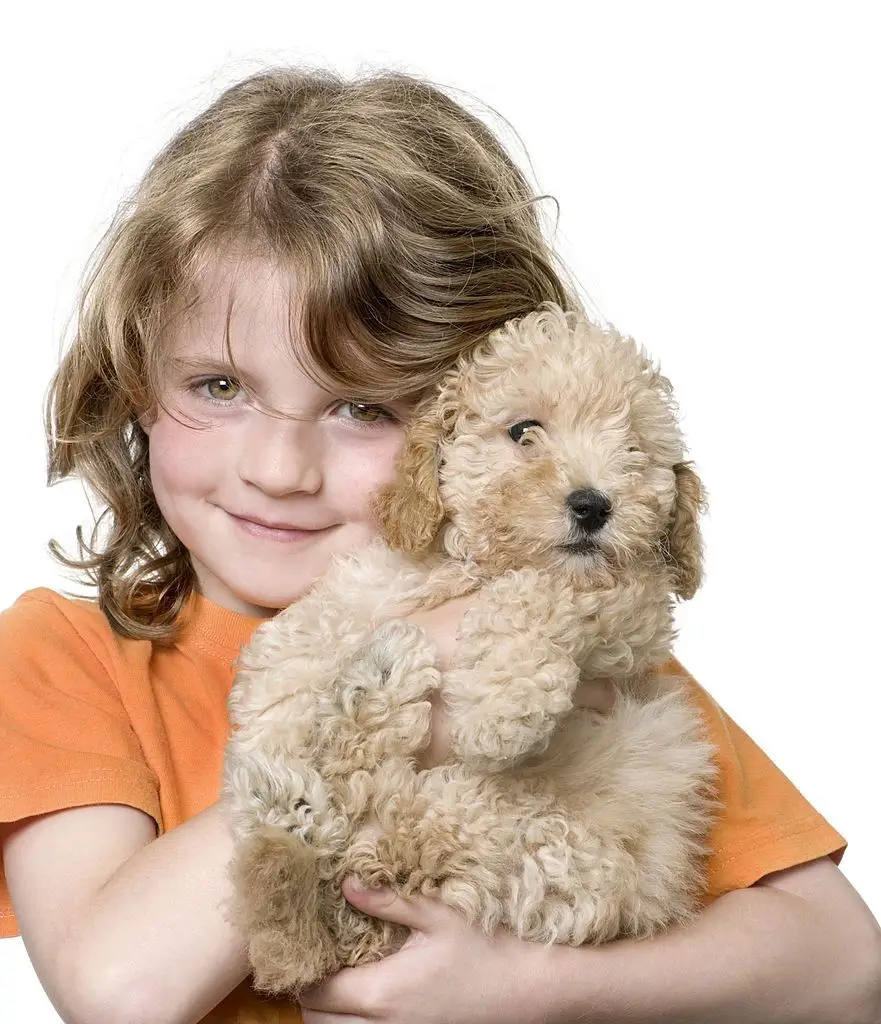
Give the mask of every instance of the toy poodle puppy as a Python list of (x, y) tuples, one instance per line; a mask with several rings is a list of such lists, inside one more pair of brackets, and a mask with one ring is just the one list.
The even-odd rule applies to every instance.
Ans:
[[(702, 889), (702, 862), (713, 813), (713, 751), (679, 682), (654, 671), (670, 656), (673, 598), (690, 598), (700, 583), (702, 488), (684, 453), (669, 383), (631, 340), (547, 303), (536, 312), (505, 325), (461, 359), (409, 424), (395, 484), (381, 491), (376, 504), (381, 540), (336, 563), (305, 597), (260, 627), (241, 657), (229, 705), (234, 727), (224, 765), (224, 800), (235, 837), (233, 916), (245, 933), (258, 988), (293, 995), (343, 966), (378, 958), (401, 946), (404, 930), (355, 911), (342, 896), (341, 880), (355, 874), (368, 886), (391, 885), (403, 896), (436, 896), (487, 933), (504, 926), (526, 940), (575, 944), (647, 936), (693, 915)], [(476, 596), (460, 625), (455, 663), (441, 675), (431, 642), (406, 615), (472, 592)], [(438, 690), (450, 717), (451, 751), (444, 765), (420, 771), (417, 758), (430, 740), (432, 695)], [(588, 678), (613, 681), (615, 705), (605, 713), (578, 706), (577, 687)]]

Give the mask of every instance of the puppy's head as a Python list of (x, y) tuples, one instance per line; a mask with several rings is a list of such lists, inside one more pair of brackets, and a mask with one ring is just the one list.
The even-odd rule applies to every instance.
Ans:
[(700, 480), (686, 461), (670, 385), (632, 340), (549, 304), (493, 333), (447, 376), (435, 397), (417, 409), (398, 466), (398, 482), (381, 492), (377, 506), (382, 535), (392, 546), (415, 554), (428, 549), (440, 534), (450, 555), (473, 561), (493, 574), (524, 566), (559, 569), (588, 582), (607, 580), (623, 567), (639, 564), (668, 569), (672, 589), (683, 598), (691, 597), (700, 583), (702, 558), (698, 518), (704, 502)]

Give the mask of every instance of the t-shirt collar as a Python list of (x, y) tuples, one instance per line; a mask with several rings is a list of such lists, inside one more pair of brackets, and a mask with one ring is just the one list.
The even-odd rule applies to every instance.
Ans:
[(181, 616), (181, 628), (178, 641), (185, 643), (188, 639), (197, 638), (218, 648), (225, 649), (237, 654), (241, 647), (249, 641), (255, 629), (267, 619), (248, 615), (225, 608), (202, 595), (194, 592), (190, 597)]

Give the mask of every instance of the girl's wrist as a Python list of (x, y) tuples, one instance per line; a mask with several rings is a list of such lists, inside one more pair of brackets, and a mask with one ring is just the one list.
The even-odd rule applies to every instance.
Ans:
[[(832, 863), (824, 859), (783, 872), (777, 885), (757, 885), (721, 896), (692, 922), (645, 940), (622, 939), (597, 947), (553, 947), (542, 982), (548, 987), (546, 1021), (608, 1024), (763, 1024), (772, 1019), (783, 1024), (855, 1023), (881, 1020), (881, 958), (877, 927), (854, 895), (848, 907), (847, 885)], [(841, 949), (851, 948), (854, 954), (842, 961)]]

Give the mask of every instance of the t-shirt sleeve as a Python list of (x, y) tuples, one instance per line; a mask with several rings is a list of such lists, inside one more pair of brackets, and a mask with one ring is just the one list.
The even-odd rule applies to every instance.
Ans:
[(97, 803), (124, 803), (139, 808), (160, 821), (157, 779), (145, 760), (121, 695), (112, 654), (113, 637), (103, 617), (82, 610), (82, 603), (66, 599), (49, 591), (31, 591), (0, 615), (0, 821), (10, 821), (65, 808)]
[[(62, 809), (102, 803), (120, 803), (139, 809), (161, 821), (157, 779), (145, 760), (114, 675), (113, 637), (105, 620), (81, 604), (47, 591), (31, 591), (0, 615), (0, 822), (9, 822)], [(0, 935), (16, 933), (0, 858)]]
[(838, 864), (846, 847), (846, 841), (823, 817), (763, 751), (719, 706), (705, 690), (674, 660), (664, 668), (664, 673), (680, 675), (685, 679), (702, 714), (709, 738), (716, 748), (718, 769), (717, 785), (720, 808), (710, 839), (711, 851), (707, 866), (707, 902), (727, 892), (748, 887), (770, 873), (790, 868), (828, 854)]

